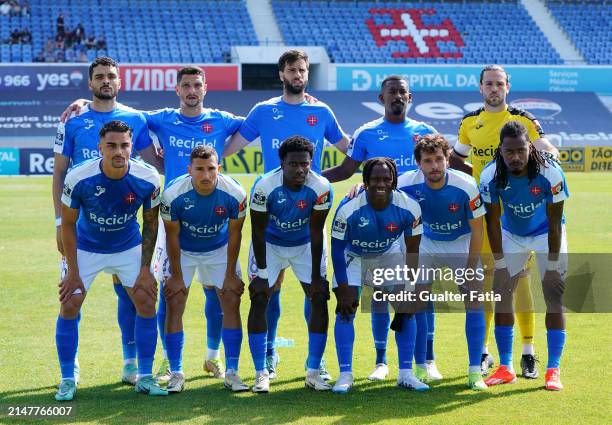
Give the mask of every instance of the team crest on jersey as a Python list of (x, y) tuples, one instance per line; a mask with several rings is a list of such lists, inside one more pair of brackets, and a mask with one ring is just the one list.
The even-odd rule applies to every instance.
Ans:
[(318, 197), (315, 204), (317, 205), (321, 205), (325, 204), (329, 202), (330, 192), (328, 191)]
[(260, 206), (264, 206), (266, 203), (266, 195), (262, 191), (258, 191), (253, 194), (252, 203), (253, 203)]
[(346, 221), (345, 221), (338, 218), (334, 221), (332, 228), (333, 231), (341, 233), (344, 233), (346, 230), (347, 225)]
[(207, 133), (211, 133), (213, 129), (213, 126), (207, 122), (205, 122), (201, 127), (204, 132)]
[(127, 204), (131, 204), (136, 200), (136, 196), (133, 192), (129, 192), (124, 198), (124, 202)]
[(473, 211), (479, 208), (482, 204), (482, 200), (480, 194), (476, 194), (478, 195), (472, 200), (470, 200), (470, 207)]
[(215, 214), (219, 216), (221, 216), (225, 215), (227, 211), (225, 207), (221, 206), (216, 206), (214, 209)]
[(386, 230), (392, 233), (393, 233), (399, 229), (399, 226), (393, 222), (389, 222), (385, 227)]
[(310, 126), (314, 126), (317, 124), (318, 120), (316, 116), (314, 115), (310, 115), (306, 120), (306, 121)]
[(564, 186), (563, 181), (561, 181), (550, 189), (553, 195), (557, 195), (560, 193), (564, 190)]
[(302, 211), (304, 211), (308, 205), (308, 204), (306, 201), (302, 200), (298, 200), (297, 202), (296, 200), (295, 206), (301, 210)]
[(459, 209), (460, 208), (458, 204), (456, 203), (451, 203), (450, 205), (449, 203), (448, 210), (452, 213), (456, 213)]
[(533, 196), (538, 196), (542, 191), (542, 190), (539, 186), (535, 185), (534, 186), (530, 188), (530, 191)]

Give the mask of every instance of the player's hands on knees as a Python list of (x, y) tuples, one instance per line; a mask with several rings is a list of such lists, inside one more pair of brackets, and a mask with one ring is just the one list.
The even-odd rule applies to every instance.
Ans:
[(163, 290), (165, 298), (168, 300), (170, 299), (180, 292), (185, 290), (186, 287), (181, 273), (177, 275), (172, 275), (164, 281), (164, 285)]
[(336, 289), (337, 305), (337, 309), (341, 316), (343, 320), (349, 321), (352, 313), (353, 315), (353, 308), (354, 300), (352, 299), (352, 295), (349, 284), (339, 284)]
[(249, 290), (250, 288), (250, 294), (251, 298), (258, 292), (263, 290), (268, 291), (269, 289), (269, 281), (268, 279), (264, 279), (258, 276), (257, 276), (251, 280)]
[(509, 271), (507, 267), (499, 269), (495, 269), (493, 276), (493, 289), (495, 293), (500, 295), (505, 296), (512, 293), (514, 289)]
[(56, 241), (58, 252), (63, 256), (65, 256), (63, 246), (63, 244), (61, 232), (61, 226), (56, 226)]
[(325, 300), (330, 300), (329, 287), (329, 282), (325, 278), (321, 276), (313, 277), (309, 288), (309, 299), (312, 300), (315, 294), (320, 293), (324, 295)]
[(75, 290), (80, 289), (84, 295), (86, 291), (84, 285), (78, 273), (73, 273), (68, 271), (58, 286), (60, 287), (59, 292), (59, 300), (63, 305), (67, 302), (74, 292)]
[(64, 123), (68, 120), (72, 113), (77, 114), (79, 113), (81, 109), (89, 103), (89, 101), (85, 99), (77, 99), (67, 107), (65, 111), (61, 114), (60, 118), (60, 122)]
[(544, 275), (543, 280), (544, 294), (547, 295), (547, 293), (551, 295), (556, 299), (559, 300), (562, 298), (565, 288), (565, 283), (559, 272), (556, 270), (547, 270)]
[(356, 197), (363, 187), (364, 186), (363, 183), (359, 182), (361, 183), (357, 183), (352, 186), (347, 195), (348, 195), (349, 199), (352, 199)]
[(149, 267), (141, 267), (140, 272), (136, 280), (133, 290), (142, 290), (147, 295), (156, 301), (157, 299), (157, 283)]
[(231, 292), (235, 293), (239, 298), (244, 292), (245, 283), (235, 274), (226, 274), (221, 291), (222, 294), (226, 292)]

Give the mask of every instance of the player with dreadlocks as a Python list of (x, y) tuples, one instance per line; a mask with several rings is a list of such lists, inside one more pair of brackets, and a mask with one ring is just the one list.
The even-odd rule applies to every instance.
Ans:
[[(334, 268), (334, 277), (333, 286), (337, 301), (335, 326), (334, 330), (340, 375), (332, 391), (338, 393), (347, 393), (353, 385), (352, 364), (352, 355), (355, 336), (354, 323), (355, 312), (359, 304), (359, 289), (362, 285), (361, 261), (363, 256), (376, 256), (376, 263), (392, 262), (393, 256), (402, 256), (400, 237), (404, 238), (407, 254), (405, 263), (410, 268), (416, 268), (420, 238), (422, 232), (421, 209), (417, 202), (402, 192), (397, 190), (397, 170), (395, 162), (389, 158), (375, 157), (366, 161), (363, 170), (363, 180), (365, 189), (352, 199), (345, 197), (339, 205), (334, 218), (332, 230), (332, 260)], [(430, 388), (419, 380), (412, 374), (412, 360), (416, 335), (416, 325), (414, 317), (407, 315), (400, 315), (401, 322), (396, 329), (396, 342), (398, 347), (399, 367), (398, 386), (419, 391), (424, 391)]]
[(483, 171), (481, 178), (481, 193), (487, 209), (486, 218), (490, 246), (495, 260), (494, 291), (502, 300), (496, 303), (495, 314), (495, 335), (500, 357), (500, 365), (496, 372), (485, 381), (488, 386), (514, 382), (516, 378), (512, 362), (513, 327), (514, 323), (512, 296), (518, 277), (532, 251), (536, 253), (547, 311), (545, 322), (547, 330), (548, 360), (545, 382), (547, 390), (559, 390), (563, 388), (560, 379), (559, 364), (565, 341), (565, 321), (561, 304), (565, 285), (563, 278), (567, 268), (567, 244), (564, 226), (563, 209), (564, 201), (569, 197), (563, 172), (558, 164), (545, 154), (538, 152), (530, 142), (525, 125), (511, 120), (501, 129), (499, 146), (492, 161)]

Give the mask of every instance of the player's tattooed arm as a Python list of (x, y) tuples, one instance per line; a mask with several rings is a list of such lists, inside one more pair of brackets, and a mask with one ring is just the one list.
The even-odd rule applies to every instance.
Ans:
[[(54, 155), (54, 169), (52, 181), (52, 192), (55, 215), (56, 219), (61, 217), (62, 209), (61, 199), (63, 187), (69, 164), (69, 158), (56, 152)], [(60, 226), (56, 224), (56, 237), (57, 249), (64, 256), (64, 250), (63, 246)]]
[(227, 157), (239, 151), (244, 147), (250, 143), (250, 142), (241, 135), (239, 131), (236, 131), (226, 143), (221, 157)]
[(150, 266), (156, 242), (158, 229), (159, 206), (148, 209), (143, 209), (142, 241), (142, 251), (141, 268)]
[(327, 178), (331, 183), (341, 181), (348, 179), (353, 176), (355, 172), (358, 168), (360, 166), (361, 162), (346, 156), (341, 164), (337, 166), (327, 169), (322, 172), (322, 175)]
[(549, 226), (548, 240), (549, 254), (549, 260), (554, 261), (558, 260), (561, 245), (562, 233), (562, 222), (564, 202), (562, 200), (561, 202), (553, 203), (547, 205), (547, 214)]
[(310, 223), (311, 245), (311, 252), (312, 264), (311, 277), (313, 282), (321, 279), (320, 269), (321, 267), (321, 261), (323, 250), (324, 237), (323, 236), (324, 226), (329, 210), (313, 210), (311, 214)]
[(251, 216), (251, 223), (253, 251), (258, 269), (267, 269), (266, 255), (265, 230), (268, 224), (269, 217), (267, 212), (262, 212), (251, 210), (250, 212)]

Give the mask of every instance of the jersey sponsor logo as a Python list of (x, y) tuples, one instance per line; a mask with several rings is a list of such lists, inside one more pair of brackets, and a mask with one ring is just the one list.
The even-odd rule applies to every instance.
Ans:
[(360, 224), (359, 222), (358, 227), (362, 228), (368, 225), (370, 220), (365, 217), (360, 217)]
[(209, 142), (205, 139), (198, 139), (194, 138), (188, 139), (182, 139), (172, 135), (169, 138), (169, 144), (173, 147), (193, 149), (194, 148), (201, 145), (207, 145), (213, 147), (216, 141), (217, 140), (213, 140)]
[(337, 218), (333, 223), (332, 227), (332, 231), (337, 232), (343, 234), (346, 230), (347, 225), (346, 221)]
[(89, 215), (90, 220), (97, 224), (104, 225), (112, 226), (119, 225), (123, 225), (128, 223), (136, 218), (136, 214), (134, 213), (129, 214), (127, 213), (120, 215), (114, 214), (109, 217), (98, 215), (94, 212), (90, 212)]
[(85, 148), (81, 150), (81, 152), (84, 158), (87, 159), (99, 158), (100, 156), (99, 151), (95, 149), (87, 149)]
[(97, 185), (96, 188), (96, 193), (95, 191), (94, 196), (98, 197), (102, 195), (106, 190), (103, 186)]
[(413, 155), (402, 155), (399, 157), (393, 158), (395, 162), (398, 167), (411, 167), (416, 166), (416, 161)]
[(551, 188), (551, 191), (553, 195), (557, 195), (563, 191), (564, 187), (563, 181), (561, 181), (555, 185)]
[(487, 146), (489, 147), (481, 148), (473, 148), (472, 152), (475, 156), (484, 157), (493, 157), (497, 148), (492, 145)]
[(473, 211), (481, 207), (482, 203), (482, 200), (480, 194), (477, 194), (477, 195), (474, 199), (470, 200), (470, 207), (472, 211)]
[(207, 122), (205, 122), (201, 127), (204, 132), (207, 133), (211, 133), (213, 130), (213, 126)]
[(542, 191), (542, 190), (539, 186), (535, 185), (534, 186), (530, 188), (530, 193), (534, 196), (538, 196)]
[(124, 202), (127, 204), (131, 204), (136, 200), (136, 196), (133, 192), (129, 192), (124, 198)]
[(385, 227), (386, 230), (392, 233), (393, 233), (399, 229), (399, 226), (393, 222), (389, 222)]
[(315, 205), (321, 205), (325, 204), (329, 202), (330, 194), (329, 190), (318, 197), (315, 203)]
[(518, 204), (504, 203), (505, 206), (513, 211), (514, 215), (520, 218), (529, 218), (535, 215), (537, 209), (543, 205), (545, 201), (543, 200), (535, 204), (532, 202), (526, 205), (522, 204)]
[(182, 226), (187, 230), (192, 233), (193, 236), (200, 235), (204, 235), (211, 236), (216, 234), (223, 229), (228, 219), (225, 219), (223, 222), (212, 225), (197, 226), (193, 225), (186, 221), (182, 221)]
[(302, 211), (304, 211), (308, 205), (308, 204), (306, 201), (302, 200), (298, 200), (297, 202), (296, 200), (295, 206), (301, 210)]
[(448, 209), (451, 213), (455, 213), (459, 210), (460, 206), (456, 203), (451, 203), (450, 205), (449, 203)]
[(317, 124), (318, 120), (316, 116), (314, 115), (310, 115), (306, 120), (306, 121), (309, 125), (310, 126), (314, 126)]
[(266, 203), (266, 195), (260, 189), (253, 194), (252, 203), (260, 206), (264, 206)]
[(275, 224), (279, 229), (284, 230), (294, 231), (299, 230), (310, 222), (309, 217), (302, 218), (292, 221), (283, 221), (273, 214), (270, 214), (270, 218), (274, 221)]
[(357, 239), (351, 240), (351, 245), (356, 247), (363, 248), (377, 249), (386, 248), (393, 244), (399, 237), (399, 233), (396, 237), (391, 237), (381, 241), (377, 240), (375, 241), (364, 241)]
[(451, 231), (460, 229), (464, 226), (461, 220), (457, 221), (459, 222), (453, 223), (449, 222), (445, 223), (432, 223), (426, 224), (429, 228), (431, 230), (436, 233), (450, 233)]
[(222, 206), (216, 206), (214, 209), (215, 214), (219, 216), (222, 216), (226, 214), (227, 212), (226, 208)]

